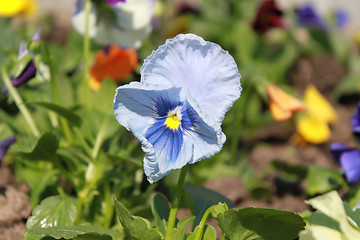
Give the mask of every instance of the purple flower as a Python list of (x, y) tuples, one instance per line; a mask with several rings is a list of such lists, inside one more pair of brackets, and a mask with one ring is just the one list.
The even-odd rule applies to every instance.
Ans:
[(126, 2), (126, 0), (105, 0), (108, 4), (113, 6), (114, 5), (115, 5), (119, 2)]
[(37, 69), (36, 68), (33, 59), (31, 59), (20, 75), (17, 77), (12, 77), (12, 85), (17, 88), (18, 87), (24, 84), (28, 81), (36, 76)]
[(1, 163), (8, 150), (9, 147), (16, 142), (16, 138), (15, 137), (11, 137), (9, 138), (4, 140), (0, 142), (0, 163)]
[(356, 111), (352, 119), (353, 133), (359, 140), (360, 138), (360, 104), (359, 102), (356, 108)]
[[(27, 64), (23, 70), (18, 76), (14, 76), (11, 78), (13, 87), (17, 88), (21, 86), (36, 76), (37, 70), (32, 57), (31, 59)], [(29, 55), (29, 50), (27, 49), (26, 44), (25, 42), (21, 42), (19, 47), (18, 60), (20, 60), (26, 56), (28, 53)], [(33, 41), (38, 40), (40, 40), (41, 35), (41, 31), (39, 28), (34, 34), (32, 38)], [(2, 91), (3, 94), (7, 94), (8, 90), (6, 86), (3, 86)]]
[(296, 10), (297, 18), (297, 22), (301, 25), (308, 28), (317, 29), (323, 31), (327, 31), (327, 25), (325, 21), (318, 14), (314, 8), (311, 4), (306, 4)]
[(339, 143), (335, 143), (331, 145), (331, 151), (335, 158), (339, 163), (343, 169), (345, 177), (348, 183), (352, 184), (356, 184), (360, 182), (360, 152), (358, 149), (350, 148), (343, 144)]

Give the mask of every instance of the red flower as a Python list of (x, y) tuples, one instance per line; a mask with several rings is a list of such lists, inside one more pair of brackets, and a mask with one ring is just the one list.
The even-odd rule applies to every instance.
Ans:
[(90, 80), (90, 87), (95, 90), (99, 89), (104, 78), (107, 77), (111, 78), (113, 80), (117, 81), (121, 80), (131, 74), (138, 63), (138, 59), (136, 50), (132, 49), (122, 49), (116, 45), (112, 45), (107, 48), (103, 50), (97, 52), (95, 57), (95, 61), (90, 70), (91, 77)]
[(253, 29), (257, 32), (261, 34), (262, 34), (273, 28), (280, 27), (284, 27), (284, 23), (282, 17), (281, 19), (282, 14), (282, 10), (278, 9), (274, 0), (265, 0), (260, 6), (257, 13), (256, 17), (252, 24)]

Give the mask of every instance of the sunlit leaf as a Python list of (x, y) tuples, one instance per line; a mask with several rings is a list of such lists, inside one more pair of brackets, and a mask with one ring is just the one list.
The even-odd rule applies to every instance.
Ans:
[(146, 239), (149, 240), (160, 240), (161, 238), (160, 234), (154, 229), (152, 227), (149, 221), (148, 220), (137, 216), (133, 216), (122, 206), (120, 202), (115, 199), (114, 198), (115, 202), (116, 212), (119, 219), (126, 233), (131, 239), (138, 240)]
[(219, 214), (218, 218), (218, 222), (221, 229), (229, 239), (236, 240), (254, 239), (259, 240), (295, 239), (298, 235), (299, 231), (304, 229), (305, 224), (300, 216), (295, 213), (286, 211), (263, 208), (255, 208), (250, 207), (237, 210), (232, 208), (224, 213)]

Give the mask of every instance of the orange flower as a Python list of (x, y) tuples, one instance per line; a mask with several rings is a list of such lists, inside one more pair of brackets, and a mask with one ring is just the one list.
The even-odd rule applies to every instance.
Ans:
[(282, 121), (290, 119), (294, 113), (301, 111), (303, 111), (307, 109), (306, 105), (299, 100), (295, 98), (279, 88), (272, 84), (269, 84), (266, 88), (267, 93), (270, 99), (270, 105), (269, 105), (271, 113), (273, 117), (276, 121)]
[(122, 49), (116, 45), (110, 45), (108, 49), (97, 51), (95, 58), (95, 62), (92, 66), (90, 70), (90, 76), (91, 74), (90, 83), (90, 87), (95, 90), (99, 89), (104, 78), (109, 77), (115, 81), (119, 81), (131, 74), (138, 63), (138, 59), (136, 50), (132, 49)]

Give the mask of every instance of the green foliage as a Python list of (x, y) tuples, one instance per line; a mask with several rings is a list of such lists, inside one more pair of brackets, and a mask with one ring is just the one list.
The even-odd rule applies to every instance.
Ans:
[(69, 124), (73, 125), (77, 127), (80, 127), (82, 122), (81, 118), (76, 114), (72, 111), (66, 108), (52, 103), (46, 102), (31, 102), (27, 104), (40, 106), (42, 107), (52, 111), (56, 113), (60, 116), (65, 118), (69, 123)]
[(37, 228), (30, 230), (30, 234), (44, 235), (52, 237), (56, 239), (62, 239), (91, 240), (95, 239), (104, 240), (116, 240), (120, 238), (120, 233), (112, 230), (97, 226), (86, 225), (82, 226), (69, 226), (57, 227)]
[(229, 239), (236, 240), (254, 239), (261, 240), (267, 240), (296, 239), (299, 231), (304, 229), (305, 224), (300, 216), (292, 212), (262, 208), (250, 208), (243, 208), (238, 210), (232, 209), (229, 210), (224, 213), (219, 214), (218, 218), (218, 222), (221, 229)]
[[(196, 216), (190, 216), (184, 218), (179, 221), (176, 228), (172, 230), (171, 235), (170, 233), (170, 238), (174, 240), (184, 240), (186, 235), (186, 233), (188, 229), (189, 228), (191, 223), (194, 221), (195, 217)], [(190, 238), (190, 235), (189, 236)]]
[(310, 166), (308, 170), (307, 177), (306, 193), (311, 196), (318, 194), (320, 194), (325, 193), (331, 190), (336, 189), (344, 185), (345, 183), (344, 179), (342, 177), (341, 173), (330, 168), (326, 168), (314, 166)]
[(153, 196), (152, 205), (151, 204), (153, 216), (154, 216), (156, 225), (159, 231), (162, 235), (164, 238), (166, 231), (166, 226), (168, 219), (169, 214), (170, 212), (169, 203), (165, 196), (161, 194), (157, 193)]
[[(26, 225), (27, 230), (26, 239), (40, 239), (42, 235), (37, 235), (35, 229), (40, 229), (54, 227), (59, 227), (70, 226), (74, 224), (77, 213), (76, 205), (74, 199), (67, 196), (54, 196), (44, 199), (32, 212), (32, 216), (27, 220)], [(34, 233), (36, 236), (33, 236), (32, 232), (34, 229)]]
[(18, 152), (19, 155), (24, 158), (30, 160), (39, 160), (54, 161), (56, 157), (56, 152), (59, 146), (59, 141), (56, 135), (52, 133), (48, 132), (44, 132), (40, 137), (37, 137), (31, 140), (28, 144), (24, 145), (22, 149)]
[(208, 208), (219, 203), (219, 202), (223, 202), (227, 204), (228, 207), (233, 208), (233, 205), (231, 201), (221, 194), (219, 193), (206, 188), (189, 184), (187, 184), (184, 186), (186, 193), (188, 193), (189, 194), (192, 200), (194, 208), (193, 210), (196, 217), (194, 224), (195, 227), (199, 224), (202, 217)]
[[(216, 240), (216, 231), (212, 226), (208, 225), (207, 225), (203, 228), (205, 228), (203, 236), (201, 239), (202, 240)], [(196, 239), (197, 234), (200, 230), (199, 226), (197, 226), (194, 231), (189, 234), (187, 240), (196, 240), (197, 238)]]
[(115, 206), (117, 215), (126, 233), (131, 239), (138, 240), (143, 239), (156, 240), (161, 239), (160, 235), (156, 230), (152, 228), (150, 222), (146, 219), (137, 216), (133, 216), (122, 206), (120, 202), (115, 199)]

